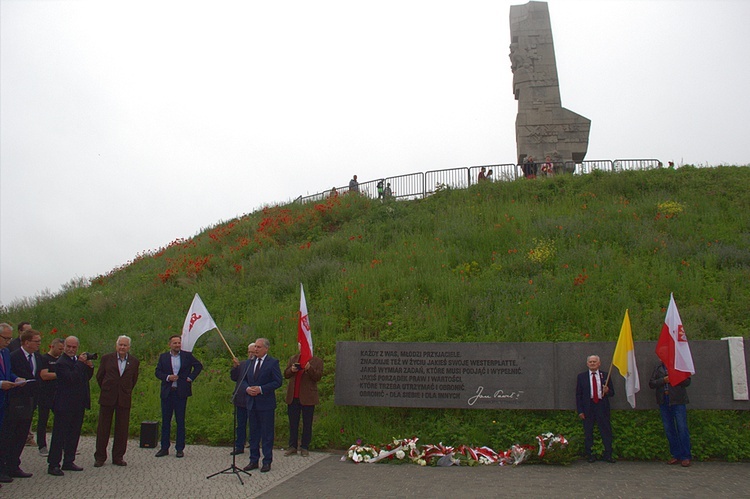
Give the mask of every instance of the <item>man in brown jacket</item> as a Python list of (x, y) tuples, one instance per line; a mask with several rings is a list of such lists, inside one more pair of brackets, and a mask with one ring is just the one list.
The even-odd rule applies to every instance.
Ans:
[(131, 405), (131, 393), (137, 382), (139, 373), (139, 360), (129, 353), (131, 345), (131, 339), (127, 336), (121, 335), (116, 342), (116, 351), (102, 356), (96, 378), (101, 390), (99, 401), (100, 407), (97, 431), (95, 458), (95, 467), (102, 467), (107, 458), (107, 449), (113, 416), (115, 416), (115, 426), (112, 453), (112, 461), (114, 465), (123, 466), (127, 464), (123, 459), (127, 446), (129, 420)]
[(319, 400), (317, 385), (323, 374), (323, 361), (319, 358), (314, 356), (303, 366), (299, 365), (300, 353), (290, 357), (283, 376), (289, 380), (286, 398), (288, 406), (288, 414), (290, 431), (289, 444), (285, 456), (297, 454), (300, 414), (302, 417), (303, 425), (300, 449), (300, 456), (308, 457), (308, 451), (312, 436), (312, 426), (314, 409)]

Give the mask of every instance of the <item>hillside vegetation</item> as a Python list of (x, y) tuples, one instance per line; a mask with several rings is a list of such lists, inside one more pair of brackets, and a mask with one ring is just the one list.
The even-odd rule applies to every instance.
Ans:
[[(295, 352), (300, 283), (304, 283), (316, 354), (325, 361), (326, 373), (320, 385), (322, 400), (316, 411), (313, 447), (346, 448), (357, 439), (377, 443), (412, 434), (429, 443), (488, 445), (502, 449), (546, 430), (564, 434), (580, 445), (581, 425), (573, 414), (551, 411), (464, 411), (338, 407), (332, 404), (336, 341), (616, 341), (625, 309), (629, 310), (635, 340), (656, 340), (673, 292), (690, 340), (746, 335), (750, 321), (750, 167), (685, 168), (559, 176), (555, 178), (478, 184), (466, 190), (443, 189), (425, 200), (383, 202), (353, 195), (329, 198), (325, 202), (270, 207), (215, 226), (189, 239), (176, 240), (89, 282), (72, 283), (56, 295), (12, 304), (0, 311), (2, 320), (29, 321), (48, 338), (76, 334), (83, 350), (108, 352), (120, 333), (133, 337), (133, 351), (143, 362), (131, 419), (131, 432), (137, 436), (142, 420), (159, 420), (158, 381), (152, 376), (157, 354), (167, 349), (168, 336), (179, 333), (193, 295), (198, 292), (236, 355), (243, 358), (247, 343), (262, 335), (272, 340), (271, 354), (284, 361)], [(188, 440), (228, 444), (232, 434), (230, 356), (216, 331), (202, 336), (194, 353), (205, 365), (188, 406)], [(690, 411), (696, 457), (750, 458), (750, 418), (743, 412)], [(650, 411), (615, 413), (616, 453), (629, 458), (662, 458), (667, 452), (658, 415)], [(277, 444), (286, 444), (285, 386), (278, 391)], [(86, 428), (93, 431), (97, 407), (87, 413)]]

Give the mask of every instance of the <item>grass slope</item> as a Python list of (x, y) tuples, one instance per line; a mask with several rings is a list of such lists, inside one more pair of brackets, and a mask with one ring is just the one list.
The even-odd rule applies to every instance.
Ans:
[[(236, 354), (243, 357), (246, 344), (260, 335), (272, 341), (271, 354), (284, 360), (296, 350), (296, 327), (300, 282), (304, 283), (316, 353), (326, 364), (313, 440), (316, 447), (346, 447), (358, 438), (378, 444), (397, 436), (419, 435), (422, 441), (487, 445), (502, 449), (546, 431), (561, 432), (575, 440), (583, 432), (571, 413), (514, 411), (445, 411), (339, 407), (332, 405), (336, 341), (615, 341), (625, 309), (629, 309), (635, 340), (656, 340), (672, 291), (691, 340), (744, 335), (750, 324), (750, 173), (749, 167), (686, 168), (651, 170), (478, 184), (467, 190), (443, 190), (424, 200), (385, 203), (357, 196), (332, 197), (322, 203), (271, 207), (219, 224), (189, 239), (175, 241), (156, 251), (143, 253), (123, 266), (88, 282), (73, 282), (56, 295), (14, 303), (0, 311), (5, 320), (28, 320), (47, 337), (77, 334), (85, 351), (110, 351), (118, 334), (129, 334), (143, 368), (131, 419), (132, 433), (138, 434), (140, 420), (159, 420), (158, 383), (152, 374), (157, 354), (166, 350), (169, 334), (178, 334), (194, 293), (198, 292)], [(195, 385), (188, 411), (189, 440), (228, 444), (232, 430), (230, 358), (217, 333), (203, 335), (195, 352), (207, 367)], [(701, 419), (700, 429), (692, 426), (697, 457), (750, 458), (747, 413), (691, 411), (691, 424)], [(653, 458), (666, 455), (658, 415), (644, 411), (615, 414), (618, 452), (622, 457)], [(277, 440), (282, 445), (287, 434), (283, 389), (278, 391)], [(86, 430), (94, 429), (96, 409), (87, 414)]]

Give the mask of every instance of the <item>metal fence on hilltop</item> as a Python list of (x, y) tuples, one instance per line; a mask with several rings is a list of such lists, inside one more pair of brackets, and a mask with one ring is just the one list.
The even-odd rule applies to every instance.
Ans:
[[(391, 199), (420, 199), (428, 196), (443, 188), (464, 189), (478, 182), (479, 174), (483, 168), (488, 181), (496, 182), (513, 181), (525, 176), (523, 164), (495, 164), (453, 168), (413, 173), (359, 182), (359, 193), (372, 198), (379, 198), (377, 184), (382, 180), (384, 193), (390, 193)], [(553, 162), (554, 174), (588, 174), (596, 170), (608, 172), (618, 172), (628, 170), (647, 170), (663, 167), (662, 162), (656, 159), (617, 159), (613, 160), (587, 160), (580, 163), (568, 162)], [(347, 185), (305, 196), (298, 197), (295, 202), (303, 203), (320, 201), (330, 196), (334, 191), (339, 195), (348, 193), (350, 187)], [(533, 163), (527, 166), (527, 175), (538, 175), (543, 163)]]

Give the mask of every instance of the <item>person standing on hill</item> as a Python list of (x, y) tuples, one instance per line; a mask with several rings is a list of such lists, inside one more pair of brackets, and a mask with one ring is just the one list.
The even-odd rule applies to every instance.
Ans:
[(185, 422), (186, 406), (188, 397), (192, 395), (192, 383), (202, 371), (203, 366), (192, 354), (181, 350), (181, 335), (172, 335), (169, 341), (170, 351), (160, 355), (155, 371), (155, 377), (161, 381), (161, 399), (162, 419), (161, 442), (160, 450), (156, 453), (156, 457), (162, 457), (169, 454), (171, 425), (173, 414), (176, 421), (177, 428), (175, 445), (176, 457), (180, 458), (184, 457), (184, 451), (186, 435)]
[(39, 367), (39, 374), (40, 382), (37, 395), (38, 417), (36, 432), (40, 456), (48, 456), (47, 441), (46, 435), (50, 412), (53, 407), (57, 383), (56, 379), (55, 366), (64, 349), (64, 341), (60, 338), (54, 338), (49, 345), (49, 351), (45, 354), (41, 356), (41, 363)]
[(349, 183), (349, 187), (348, 191), (351, 193), (359, 194), (360, 190), (359, 189), (359, 184), (357, 180), (357, 175), (354, 175), (352, 179), (351, 179)]
[(256, 351), (256, 358), (251, 368), (243, 379), (240, 388), (249, 396), (247, 404), (250, 427), (250, 462), (243, 470), (248, 471), (258, 468), (260, 459), (260, 444), (262, 440), (263, 462), (260, 472), (264, 473), (270, 471), (273, 458), (272, 454), (274, 439), (274, 416), (276, 405), (275, 390), (282, 385), (283, 380), (278, 360), (268, 355), (270, 344), (269, 339), (259, 338), (255, 341)]
[[(74, 463), (84, 418), (85, 410), (90, 409), (90, 391), (89, 382), (94, 372), (92, 361), (88, 359), (88, 353), (77, 354), (79, 346), (79, 340), (73, 336), (68, 336), (64, 342), (64, 350), (55, 366), (58, 385), (53, 407), (54, 419), (51, 443), (48, 458), (48, 474), (55, 476), (64, 476), (63, 470), (70, 471), (82, 471), (83, 469)], [(59, 466), (62, 459), (62, 467)]]
[[(314, 356), (303, 366), (299, 365), (300, 354), (298, 353), (289, 358), (287, 366), (284, 372), (284, 377), (289, 380), (286, 397), (290, 434), (288, 448), (284, 456), (288, 456), (297, 453), (300, 416), (302, 416), (303, 425), (301, 442), (299, 446), (300, 455), (306, 458), (309, 454), (308, 450), (312, 436), (312, 427), (314, 410), (319, 401), (317, 385), (323, 374), (323, 361), (319, 358)], [(301, 348), (299, 342), (297, 348)]]
[(598, 426), (604, 448), (602, 460), (611, 463), (615, 463), (612, 453), (612, 434), (610, 420), (610, 399), (614, 394), (614, 389), (605, 384), (607, 379), (607, 372), (598, 370), (601, 364), (600, 359), (597, 355), (592, 355), (587, 358), (588, 370), (579, 374), (577, 379), (576, 396), (576, 406), (579, 417), (582, 421), (584, 429), (584, 442), (586, 455), (589, 462), (594, 462), (596, 459), (592, 453), (594, 424)]
[(127, 466), (123, 458), (127, 448), (128, 433), (132, 391), (138, 380), (139, 372), (139, 360), (129, 353), (131, 346), (131, 340), (128, 336), (122, 335), (116, 339), (116, 351), (102, 356), (96, 375), (97, 382), (101, 389), (99, 401), (100, 407), (97, 429), (95, 457), (95, 467), (102, 467), (107, 458), (107, 448), (109, 440), (113, 414), (115, 418), (114, 431), (114, 438), (112, 450), (112, 463), (118, 466)]

